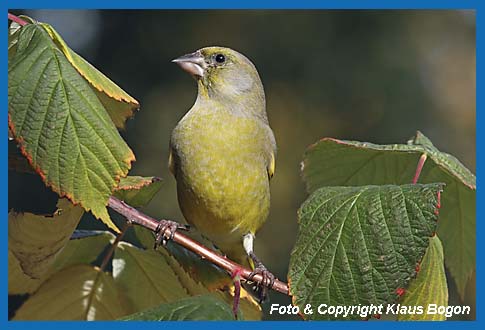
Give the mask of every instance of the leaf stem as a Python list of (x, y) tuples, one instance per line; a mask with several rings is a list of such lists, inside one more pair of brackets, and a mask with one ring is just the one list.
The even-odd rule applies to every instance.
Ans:
[(420, 176), (422, 169), (427, 158), (427, 154), (422, 154), (418, 162), (418, 164), (416, 170), (415, 175), (412, 182), (414, 184), (416, 184)]
[(28, 24), (29, 23), (16, 16), (10, 13), (8, 13), (8, 19), (17, 23), (22, 26), (24, 26)]
[(127, 221), (121, 232), (116, 238), (114, 242), (112, 244), (109, 250), (103, 259), (100, 269), (101, 271), (105, 271), (104, 270), (112, 256), (118, 244), (126, 233), (126, 232), (130, 226), (131, 228), (131, 223)]
[[(176, 231), (173, 236), (173, 242), (178, 244), (195, 253), (231, 274), (238, 270), (241, 276), (244, 280), (248, 280), (252, 270), (246, 268), (211, 250), (178, 231)], [(130, 222), (144, 227), (154, 232), (157, 230), (159, 221), (139, 211), (120, 200), (115, 197), (111, 196), (108, 202), (108, 206), (126, 218)], [(289, 289), (287, 284), (276, 279), (272, 288), (274, 290), (284, 294), (289, 295)], [(251, 280), (260, 283), (262, 282), (262, 276), (258, 273)]]

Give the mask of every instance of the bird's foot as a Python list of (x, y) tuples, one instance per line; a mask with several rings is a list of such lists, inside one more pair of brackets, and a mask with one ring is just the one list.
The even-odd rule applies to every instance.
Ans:
[(162, 218), (159, 222), (157, 227), (155, 231), (155, 237), (154, 250), (161, 244), (166, 246), (167, 241), (173, 239), (175, 232), (179, 229), (188, 230), (188, 226), (183, 225), (171, 220), (163, 220)]
[(248, 280), (251, 281), (253, 280), (254, 276), (259, 275), (258, 274), (262, 276), (262, 280), (257, 284), (256, 289), (259, 298), (259, 302), (261, 303), (267, 300), (268, 296), (268, 289), (271, 289), (273, 286), (275, 281), (275, 277), (253, 253), (250, 256), (254, 262), (255, 266), (254, 270), (252, 271), (248, 277)]

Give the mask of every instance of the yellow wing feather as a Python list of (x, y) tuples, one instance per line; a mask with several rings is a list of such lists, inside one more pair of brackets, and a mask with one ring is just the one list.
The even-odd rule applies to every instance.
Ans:
[(173, 152), (171, 147), (170, 146), (169, 155), (168, 164), (169, 170), (172, 174), (173, 175), (175, 176), (175, 170), (174, 166), (175, 166), (173, 158)]
[(269, 180), (271, 180), (274, 175), (275, 169), (275, 155), (272, 151), (271, 156), (271, 157), (269, 165), (267, 169), (268, 175)]

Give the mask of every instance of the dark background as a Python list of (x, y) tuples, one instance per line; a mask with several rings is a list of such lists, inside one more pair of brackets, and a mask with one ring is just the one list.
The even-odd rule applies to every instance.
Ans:
[[(269, 120), (276, 137), (278, 148), (275, 177), (272, 181), (272, 205), (269, 219), (257, 236), (255, 249), (269, 268), (281, 279), (286, 278), (289, 255), (294, 243), (297, 229), (296, 211), (307, 196), (300, 175), (300, 164), (305, 147), (323, 137), (332, 137), (382, 143), (403, 143), (419, 129), (433, 141), (438, 148), (456, 156), (475, 173), (475, 124), (476, 98), (475, 11), (262, 11), (195, 10), (191, 11), (157, 10), (143, 11), (59, 11), (30, 10), (16, 11), (52, 25), (72, 48), (104, 73), (140, 102), (141, 110), (128, 124), (123, 136), (138, 158), (130, 174), (161, 177), (166, 181), (162, 190), (143, 211), (155, 217), (183, 220), (176, 199), (175, 182), (167, 168), (169, 135), (178, 121), (192, 105), (196, 96), (196, 83), (170, 60), (206, 46), (228, 46), (248, 56), (257, 67), (265, 87)], [(31, 195), (34, 190), (21, 184), (21, 178), (9, 172), (9, 207), (14, 207), (19, 200)], [(271, 302), (289, 304), (288, 298), (272, 292)], [(46, 200), (32, 195), (33, 207), (41, 208)], [(457, 299), (452, 289), (450, 303)]]

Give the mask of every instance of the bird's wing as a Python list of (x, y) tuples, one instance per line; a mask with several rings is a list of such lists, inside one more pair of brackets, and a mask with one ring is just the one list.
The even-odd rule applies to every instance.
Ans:
[(270, 161), (267, 168), (268, 176), (269, 180), (271, 180), (274, 174), (275, 170), (275, 155), (272, 151)]
[(275, 138), (273, 132), (269, 126), (268, 127), (267, 125), (270, 148), (269, 155), (270, 153), (269, 161), (267, 167), (268, 177), (270, 181), (274, 175), (275, 171), (275, 161), (277, 150)]
[(169, 152), (168, 166), (170, 171), (175, 177), (175, 165), (173, 157), (173, 149), (170, 145)]

